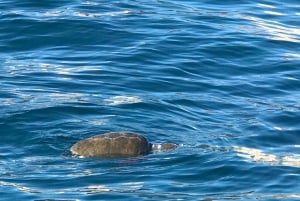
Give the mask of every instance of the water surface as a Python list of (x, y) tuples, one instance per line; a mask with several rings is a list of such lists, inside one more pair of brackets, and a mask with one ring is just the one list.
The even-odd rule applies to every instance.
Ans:
[[(29, 2), (6, 0), (0, 2), (0, 148), (0, 200), (201, 200), (299, 200), (300, 132), (299, 120), (300, 116), (300, 5), (298, 1), (289, 0), (283, 3), (272, 0), (268, 1), (174, 1), (57, 1)], [(177, 149), (129, 159), (82, 159), (70, 157), (68, 149), (77, 141), (97, 134), (121, 130), (143, 133), (151, 142), (171, 142), (180, 145)]]

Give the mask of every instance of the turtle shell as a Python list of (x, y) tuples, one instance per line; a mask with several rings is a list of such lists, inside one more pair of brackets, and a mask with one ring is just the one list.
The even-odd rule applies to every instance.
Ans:
[(148, 154), (151, 150), (151, 145), (145, 137), (139, 134), (132, 133), (126, 132), (113, 132), (94, 136), (80, 141), (74, 144), (70, 149), (73, 154), (78, 155), (84, 157), (126, 157), (142, 155)]

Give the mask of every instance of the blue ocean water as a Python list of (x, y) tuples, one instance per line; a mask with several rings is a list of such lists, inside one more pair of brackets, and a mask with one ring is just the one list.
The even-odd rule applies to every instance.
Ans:
[[(59, 0), (34, 1), (2, 0), (0, 4), (0, 192), (0, 200), (33, 200), (37, 201), (88, 200), (300, 200), (300, 2), (295, 0), (281, 1), (270, 0), (260, 1), (185, 1), (181, 0), (167, 1), (144, 0), (122, 1), (67, 1)], [(111, 131), (129, 131), (141, 133), (154, 143), (172, 142), (179, 145), (176, 149), (134, 158), (120, 159), (88, 159), (71, 157), (68, 151), (72, 144), (84, 138)]]

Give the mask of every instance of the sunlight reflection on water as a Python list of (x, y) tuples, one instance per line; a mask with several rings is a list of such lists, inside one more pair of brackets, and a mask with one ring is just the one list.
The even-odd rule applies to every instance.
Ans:
[(138, 103), (142, 102), (142, 99), (136, 96), (114, 96), (104, 100), (108, 105), (112, 105), (129, 104)]
[(298, 154), (290, 153), (286, 153), (283, 155), (278, 155), (265, 153), (263, 150), (245, 147), (239, 147), (235, 146), (234, 149), (236, 151), (238, 156), (260, 163), (264, 163), (272, 165), (278, 165), (296, 167), (300, 167), (300, 155)]

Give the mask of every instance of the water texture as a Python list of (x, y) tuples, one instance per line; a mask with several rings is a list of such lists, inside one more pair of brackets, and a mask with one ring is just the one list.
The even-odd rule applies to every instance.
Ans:
[[(2, 0), (0, 6), (0, 200), (70, 201), (85, 200), (300, 200), (300, 2), (295, 0), (281, 1), (211, 1), (180, 1), (135, 0), (131, 1), (71, 1), (59, 0), (34, 1)], [(123, 159), (88, 159), (71, 157), (68, 150), (76, 141), (101, 133), (124, 130), (141, 133), (154, 143), (170, 142), (179, 144), (177, 149), (165, 152), (156, 152), (146, 156)]]

